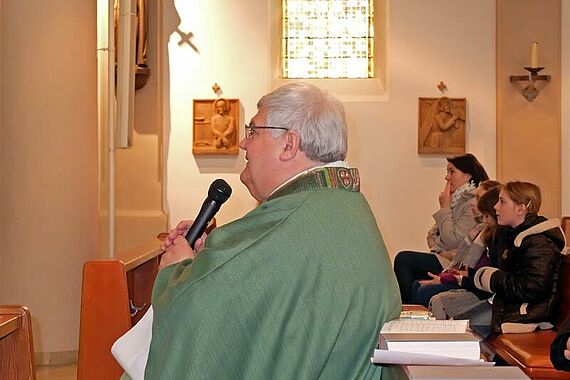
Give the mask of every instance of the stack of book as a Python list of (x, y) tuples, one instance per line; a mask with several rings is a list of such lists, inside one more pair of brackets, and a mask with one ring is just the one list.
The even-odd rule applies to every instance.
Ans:
[(437, 365), (485, 365), (480, 359), (480, 350), (479, 339), (467, 331), (469, 320), (401, 319), (385, 323), (381, 331), (379, 342), (379, 350), (375, 350), (372, 361), (376, 363)]
[(505, 366), (491, 367), (451, 366), (405, 366), (404, 370), (409, 380), (431, 380), (454, 379), (487, 380), (485, 379), (500, 380), (531, 380), (519, 367)]

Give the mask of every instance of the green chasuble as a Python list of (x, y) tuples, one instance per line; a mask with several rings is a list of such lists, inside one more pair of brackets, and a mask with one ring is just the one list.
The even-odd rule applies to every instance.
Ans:
[(151, 346), (144, 379), (379, 379), (386, 368), (372, 365), (369, 360), (377, 344), (379, 331), (384, 322), (398, 317), (401, 309), (399, 292), (388, 255), (374, 217), (364, 197), (359, 191), (359, 179), (357, 169), (321, 168), (294, 180), (242, 218), (214, 230), (208, 237), (204, 248), (194, 261), (187, 260), (161, 270), (156, 280), (153, 293), (154, 320)]

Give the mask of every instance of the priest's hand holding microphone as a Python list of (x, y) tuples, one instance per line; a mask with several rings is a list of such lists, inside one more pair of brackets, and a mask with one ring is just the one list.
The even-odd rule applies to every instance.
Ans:
[(207, 197), (203, 203), (199, 213), (194, 221), (186, 220), (179, 222), (176, 228), (172, 229), (161, 246), (161, 250), (165, 252), (162, 257), (159, 269), (179, 262), (189, 258), (194, 259), (204, 246), (206, 235), (204, 232), (207, 226), (219, 209), (222, 204), (230, 197), (232, 190), (230, 186), (222, 179), (216, 179), (210, 186)]

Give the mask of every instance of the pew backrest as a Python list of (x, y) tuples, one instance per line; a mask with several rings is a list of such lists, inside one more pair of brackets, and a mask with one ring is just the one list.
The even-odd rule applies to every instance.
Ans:
[[(159, 247), (169, 233), (161, 233), (156, 238), (148, 241), (133, 249), (120, 253), (115, 260), (96, 260), (85, 263), (83, 271), (78, 369), (78, 380), (116, 379), (120, 377), (123, 371), (111, 354), (112, 344), (138, 322), (150, 307), (153, 285), (156, 277), (162, 252)], [(206, 229), (208, 235), (216, 226), (216, 219), (214, 217)]]
[(78, 369), (78, 380), (118, 379), (124, 371), (115, 360), (111, 353), (111, 348), (114, 342), (131, 328), (144, 314), (150, 305), (152, 288), (158, 269), (160, 240), (154, 239), (132, 250), (122, 253), (117, 259), (89, 261), (84, 265), (82, 289)]
[(35, 379), (33, 338), (30, 312), (27, 307), (16, 305), (0, 305), (0, 378), (6, 380)]

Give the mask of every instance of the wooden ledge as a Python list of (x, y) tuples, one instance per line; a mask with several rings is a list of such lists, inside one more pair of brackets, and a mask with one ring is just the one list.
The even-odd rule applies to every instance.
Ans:
[(160, 248), (162, 241), (157, 238), (146, 242), (130, 250), (120, 253), (116, 258), (120, 260), (123, 264), (126, 272), (127, 272), (152, 259), (159, 256), (162, 252)]
[(1, 339), (7, 336), (18, 329), (22, 326), (22, 319), (21, 315), (11, 314), (5, 315), (0, 315), (0, 339)]

